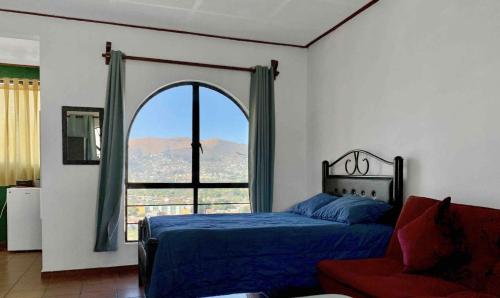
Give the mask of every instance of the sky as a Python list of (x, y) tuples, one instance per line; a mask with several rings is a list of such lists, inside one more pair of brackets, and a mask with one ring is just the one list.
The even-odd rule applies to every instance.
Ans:
[[(147, 102), (138, 113), (132, 125), (130, 132), (130, 139), (149, 137), (159, 137), (163, 138), (182, 137), (192, 138), (192, 86), (186, 85), (168, 89), (156, 95)], [(243, 144), (248, 144), (248, 121), (245, 115), (233, 101), (224, 95), (218, 92), (208, 88), (200, 87), (200, 140), (216, 138)]]

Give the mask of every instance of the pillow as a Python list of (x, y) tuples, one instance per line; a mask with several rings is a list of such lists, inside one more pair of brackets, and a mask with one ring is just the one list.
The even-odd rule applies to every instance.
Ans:
[(291, 212), (311, 217), (314, 212), (318, 209), (331, 202), (339, 198), (326, 193), (320, 193), (312, 197), (291, 207), (288, 211)]
[(350, 224), (365, 223), (373, 223), (378, 221), (386, 212), (392, 208), (392, 206), (384, 202), (365, 197), (353, 196), (344, 196), (324, 206), (313, 213), (313, 217), (316, 218)]
[(437, 203), (428, 209), (422, 214), (397, 231), (397, 235), (401, 248), (403, 256), (404, 272), (426, 271), (432, 269), (442, 260), (453, 255), (455, 251), (455, 245), (450, 237), (450, 233), (448, 225), (449, 209), (451, 198), (447, 197), (442, 201)]

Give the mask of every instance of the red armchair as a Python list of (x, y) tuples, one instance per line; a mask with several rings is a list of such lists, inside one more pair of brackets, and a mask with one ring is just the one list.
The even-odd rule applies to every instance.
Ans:
[(410, 197), (404, 207), (399, 218), (384, 258), (359, 260), (322, 260), (318, 265), (320, 283), (325, 292), (348, 295), (354, 297), (444, 297), (457, 298), (474, 297), (481, 298), (500, 296), (500, 210), (456, 204), (451, 204), (451, 209), (456, 215), (464, 229), (465, 241), (471, 255), (471, 260), (467, 267), (467, 274), (458, 280), (452, 282), (440, 278), (422, 274), (408, 273), (403, 273), (403, 262), (401, 249), (397, 236), (397, 231), (439, 201), (427, 198)]

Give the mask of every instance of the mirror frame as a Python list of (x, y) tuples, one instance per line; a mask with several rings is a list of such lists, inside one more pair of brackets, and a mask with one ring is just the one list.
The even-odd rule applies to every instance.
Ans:
[(99, 112), (99, 121), (101, 129), (101, 135), (100, 137), (102, 142), (102, 132), (103, 122), (104, 108), (90, 107), (62, 106), (62, 129), (63, 163), (65, 165), (96, 165), (100, 164), (100, 160), (68, 160), (67, 143), (67, 112), (71, 111), (94, 112)]

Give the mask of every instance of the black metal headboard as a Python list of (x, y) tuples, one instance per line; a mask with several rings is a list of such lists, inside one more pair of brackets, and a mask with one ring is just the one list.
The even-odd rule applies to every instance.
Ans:
[[(403, 157), (397, 156), (391, 161), (387, 160), (367, 151), (361, 150), (351, 150), (333, 162), (323, 161), (322, 166), (322, 192), (340, 196), (354, 194), (388, 202), (398, 209), (402, 208), (403, 200)], [(370, 160), (374, 161), (382, 165), (392, 167), (392, 175), (370, 174)], [(339, 166), (343, 164), (342, 174), (334, 174), (335, 166)]]

